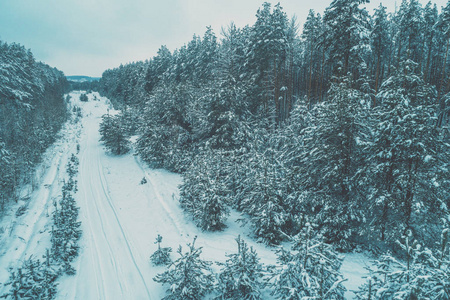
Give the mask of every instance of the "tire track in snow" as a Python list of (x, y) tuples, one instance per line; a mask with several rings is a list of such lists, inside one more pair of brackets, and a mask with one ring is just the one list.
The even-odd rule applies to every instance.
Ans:
[(138, 272), (144, 286), (149, 299), (151, 299), (150, 293), (148, 287), (146, 283), (143, 275), (137, 263), (130, 245), (131, 243), (127, 237), (118, 217), (116, 210), (112, 202), (109, 192), (108, 192), (106, 180), (101, 164), (98, 164), (100, 181), (101, 181), (101, 186), (103, 190), (103, 192), (112, 211), (119, 227), (122, 235), (124, 239), (126, 245), (131, 259), (134, 265), (134, 266)]
[[(98, 109), (94, 108), (93, 113), (84, 117), (83, 121), (85, 132), (82, 141), (82, 158), (80, 164), (80, 184), (79, 189), (82, 193), (84, 198), (80, 212), (80, 217), (84, 231), (81, 242), (83, 250), (77, 263), (79, 270), (73, 279), (67, 278), (64, 283), (60, 295), (61, 299), (151, 299), (150, 292), (138, 263), (144, 260), (136, 256), (133, 245), (118, 215), (108, 188), (102, 161), (103, 150), (99, 142), (100, 136), (98, 132), (99, 124), (102, 119), (98, 116), (102, 107)], [(86, 105), (83, 109), (88, 110)]]
[[(94, 268), (94, 273), (95, 283), (97, 294), (97, 299), (106, 299), (106, 292), (103, 279), (104, 277), (100, 264)], [(89, 234), (91, 238), (88, 239), (90, 251), (90, 256), (93, 263), (99, 256), (99, 251), (97, 243), (95, 238), (93, 234), (94, 231), (91, 217), (86, 216), (85, 220), (87, 221), (89, 229), (90, 229)], [(80, 176), (82, 180), (83, 186), (90, 185), (90, 177), (88, 181), (86, 176), (83, 174), (90, 174), (89, 169), (90, 165), (86, 160), (86, 147), (83, 147), (83, 153), (80, 165), (84, 168), (80, 168)], [(85, 207), (88, 207), (88, 192), (85, 188), (84, 193), (84, 197)], [(86, 232), (83, 232), (83, 236), (87, 234)], [(88, 183), (85, 183), (87, 179)], [(76, 290), (75, 295), (76, 297)]]
[(156, 197), (156, 198), (166, 213), (169, 218), (171, 222), (175, 227), (179, 235), (184, 237), (185, 241), (186, 240), (184, 232), (183, 234), (182, 226), (179, 223), (175, 215), (164, 200), (156, 184), (150, 175), (147, 173), (142, 165), (141, 161), (135, 156), (135, 161), (142, 171), (145, 177), (150, 184), (153, 191)]

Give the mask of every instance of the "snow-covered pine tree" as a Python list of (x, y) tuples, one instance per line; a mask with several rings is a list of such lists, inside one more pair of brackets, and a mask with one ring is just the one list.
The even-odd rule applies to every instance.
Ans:
[(262, 279), (264, 275), (262, 264), (259, 261), (256, 251), (251, 247), (249, 248), (245, 241), (238, 236), (236, 240), (238, 247), (238, 252), (236, 253), (227, 255), (228, 258), (225, 263), (217, 263), (223, 267), (218, 277), (217, 289), (219, 292), (217, 299), (241, 299), (252, 300), (261, 299), (261, 291), (263, 288), (263, 284)]
[(59, 203), (59, 205), (55, 200), (55, 209), (53, 213), (53, 218), (54, 224), (51, 232), (52, 250), (51, 252), (54, 260), (59, 262), (64, 266), (66, 274), (74, 274), (75, 271), (70, 264), (78, 254), (79, 246), (77, 242), (81, 236), (81, 229), (80, 231), (81, 222), (77, 221), (79, 208), (76, 205), (76, 203), (73, 197), (70, 193), (63, 193), (63, 197)]
[(77, 221), (79, 209), (76, 205), (76, 201), (70, 192), (76, 192), (76, 181), (74, 178), (78, 171), (79, 160), (73, 153), (67, 165), (67, 173), (69, 177), (68, 181), (63, 184), (62, 191), (62, 197), (58, 204), (56, 200), (54, 201), (53, 224), (51, 233), (52, 253), (52, 258), (59, 263), (63, 265), (64, 269), (67, 274), (74, 274), (75, 270), (70, 264), (78, 254), (79, 247), (77, 242), (81, 235), (81, 222)]
[(342, 283), (344, 279), (339, 271), (342, 261), (331, 245), (324, 243), (322, 237), (313, 232), (313, 225), (307, 222), (301, 232), (295, 237), (291, 251), (282, 249), (277, 251), (279, 264), (271, 270), (272, 274), (269, 283), (273, 290), (272, 294), (278, 299), (296, 300), (307, 299), (344, 299), (344, 295), (345, 289)]
[(329, 101), (315, 105), (308, 115), (308, 125), (301, 132), (300, 142), (302, 152), (298, 159), (298, 185), (304, 190), (309, 198), (305, 204), (313, 214), (316, 221), (321, 227), (324, 234), (328, 241), (340, 244), (341, 249), (347, 249), (352, 246), (348, 244), (357, 237), (355, 229), (362, 223), (362, 213), (360, 209), (360, 196), (358, 182), (355, 178), (361, 165), (361, 149), (360, 145), (368, 131), (367, 124), (363, 121), (368, 105), (362, 101), (364, 94), (352, 88), (351, 78), (346, 77), (336, 78), (336, 82), (332, 83), (329, 93)]
[(128, 137), (122, 125), (122, 119), (121, 115), (113, 116), (108, 114), (104, 114), (102, 118), (99, 131), (100, 131), (101, 137), (100, 142), (101, 140), (109, 151), (114, 154), (119, 155), (127, 153), (130, 149)]
[(159, 245), (158, 246), (158, 248), (150, 257), (150, 259), (155, 266), (164, 265), (171, 263), (170, 254), (172, 252), (172, 248), (170, 247), (161, 247), (162, 237), (159, 233), (158, 235), (155, 244)]
[(247, 167), (245, 179), (242, 183), (244, 186), (240, 196), (242, 199), (240, 204), (243, 214), (248, 216), (248, 219), (244, 218), (239, 220), (245, 222), (250, 221), (255, 235), (262, 241), (268, 244), (274, 245), (278, 244), (286, 238), (286, 229), (289, 216), (288, 209), (285, 200), (285, 175), (286, 169), (282, 161), (277, 160), (277, 150), (270, 148), (266, 149), (262, 146), (261, 149), (253, 149), (246, 155), (247, 163), (243, 167)]
[(164, 84), (156, 88), (147, 103), (143, 113), (141, 127), (139, 131), (140, 135), (137, 141), (137, 151), (144, 161), (155, 167), (163, 167), (173, 171), (180, 172), (185, 171), (190, 164), (192, 136), (192, 127), (191, 120), (188, 115), (190, 111), (191, 99), (194, 92), (190, 85), (174, 85)]
[(45, 262), (41, 262), (39, 259), (34, 260), (31, 256), (28, 260), (24, 261), (22, 266), (16, 270), (12, 270), (10, 276), (9, 281), (4, 285), (6, 286), (10, 285), (9, 291), (1, 296), (1, 298), (14, 299), (37, 299), (50, 300), (56, 297), (57, 279), (60, 273), (58, 265), (53, 264), (47, 250), (47, 254)]
[(0, 202), (1, 200), (0, 207), (0, 211), (3, 212), (5, 205), (8, 196), (12, 194), (15, 188), (14, 175), (13, 161), (14, 157), (6, 148), (5, 144), (0, 137)]
[(154, 279), (157, 282), (168, 286), (167, 293), (163, 300), (201, 300), (206, 294), (212, 290), (214, 280), (210, 268), (211, 262), (205, 261), (200, 258), (202, 252), (202, 248), (195, 248), (195, 242), (197, 238), (196, 236), (192, 243), (187, 244), (189, 250), (184, 253), (181, 246), (179, 246), (177, 253), (181, 256), (171, 264), (166, 271), (157, 275)]
[(448, 241), (448, 225), (450, 220), (444, 219), (444, 227), (438, 249), (434, 250), (422, 247), (417, 241), (413, 239), (411, 230), (408, 230), (406, 235), (397, 243), (401, 249), (400, 258), (396, 258), (389, 253), (381, 256), (381, 258), (375, 262), (375, 266), (369, 269), (370, 273), (369, 282), (364, 283), (360, 288), (357, 294), (358, 299), (450, 299), (450, 257)]
[(202, 230), (213, 231), (220, 230), (225, 227), (225, 222), (229, 214), (229, 201), (226, 187), (220, 175), (220, 154), (215, 155), (216, 151), (206, 150), (205, 155), (200, 155), (192, 164), (190, 168), (184, 173), (184, 181), (180, 188), (180, 203), (183, 209), (187, 211), (193, 218), (195, 222)]
[(376, 7), (372, 23), (372, 30), (370, 35), (371, 41), (371, 47), (374, 54), (376, 58), (376, 62), (374, 65), (375, 70), (374, 87), (375, 93), (376, 95), (383, 81), (385, 72), (385, 68), (388, 63), (389, 50), (391, 45), (391, 39), (389, 30), (390, 28), (386, 11), (386, 7), (381, 4), (377, 9)]
[(326, 28), (323, 32), (325, 48), (329, 51), (328, 63), (334, 71), (334, 75), (339, 76), (346, 76), (349, 71), (354, 79), (363, 64), (365, 66), (364, 55), (367, 53), (369, 32), (368, 14), (365, 8), (359, 6), (369, 1), (365, 0), (334, 0), (326, 10), (323, 19)]
[(417, 64), (409, 60), (400, 64), (400, 68), (383, 83), (377, 97), (379, 105), (374, 110), (372, 115), (373, 141), (367, 145), (366, 151), (369, 155), (366, 158), (368, 185), (373, 187), (368, 193), (368, 200), (364, 203), (369, 206), (364, 209), (370, 226), (366, 229), (368, 236), (376, 234), (376, 238), (393, 244), (407, 229), (411, 229), (416, 237), (428, 246), (432, 246), (439, 233), (439, 221), (448, 211), (448, 204), (445, 199), (448, 192), (449, 175), (447, 171), (449, 160), (449, 144), (445, 142), (436, 125), (437, 108), (435, 104), (435, 92), (415, 71)]

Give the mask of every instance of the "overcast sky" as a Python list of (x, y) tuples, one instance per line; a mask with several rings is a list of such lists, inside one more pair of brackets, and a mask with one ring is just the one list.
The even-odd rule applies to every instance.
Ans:
[[(206, 26), (211, 25), (219, 37), (221, 26), (226, 27), (233, 20), (239, 27), (254, 23), (256, 11), (264, 1), (260, 0), (80, 0), (0, 0), (0, 40), (19, 43), (31, 49), (37, 59), (61, 70), (67, 75), (84, 75), (100, 77), (103, 71), (128, 62), (148, 59), (154, 56), (161, 45), (165, 45), (172, 51), (188, 42), (194, 34), (203, 36)], [(267, 2), (280, 3), (290, 18), (295, 14), (302, 25), (310, 8), (322, 14), (326, 7), (330, 4), (331, 0), (285, 0)], [(382, 2), (392, 12), (395, 7), (395, 0), (386, 0)], [(375, 1), (367, 5), (371, 14), (380, 1)], [(438, 9), (446, 4), (446, 0), (437, 0)], [(421, 0), (424, 6), (425, 1)]]

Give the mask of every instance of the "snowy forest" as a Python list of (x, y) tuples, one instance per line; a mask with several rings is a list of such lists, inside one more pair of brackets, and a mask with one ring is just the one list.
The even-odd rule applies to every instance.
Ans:
[(161, 45), (155, 57), (106, 70), (99, 81), (68, 81), (62, 72), (34, 59), (32, 52), (19, 44), (0, 42), (0, 299), (292, 299), (347, 299), (352, 292), (355, 299), (450, 299), (450, 1), (442, 8), (430, 2), (423, 6), (418, 0), (403, 0), (393, 13), (381, 4), (372, 13), (363, 7), (367, 0), (333, 0), (324, 12), (309, 11), (306, 21), (290, 17), (280, 4), (263, 3), (256, 11), (256, 23), (239, 28), (232, 22), (216, 34), (211, 26), (175, 51)]
[[(104, 72), (99, 84), (100, 92), (109, 98), (122, 113), (115, 116), (106, 116), (102, 126), (108, 130), (111, 151), (118, 154), (126, 147), (127, 136), (137, 135), (136, 152), (151, 166), (182, 173), (179, 203), (202, 231), (222, 231), (231, 209), (240, 211), (242, 224), (250, 224), (255, 238), (271, 246), (304, 238), (306, 228), (313, 225), (315, 235), (322, 236), (325, 243), (345, 252), (361, 247), (379, 254), (380, 264), (361, 295), (361, 299), (370, 299), (371, 292), (379, 291), (380, 299), (392, 299), (401, 290), (406, 299), (449, 299), (448, 238), (450, 222), (449, 207), (449, 120), (450, 82), (449, 78), (450, 2), (440, 11), (431, 1), (424, 7), (416, 0), (404, 0), (394, 14), (381, 5), (371, 14), (361, 6), (365, 0), (334, 0), (323, 14), (310, 11), (301, 31), (295, 18), (289, 19), (281, 6), (264, 3), (257, 11), (255, 24), (241, 28), (231, 24), (223, 29), (219, 38), (208, 26), (202, 38), (196, 35), (184, 46), (172, 52), (163, 45), (153, 59), (127, 64)], [(290, 266), (299, 257), (281, 253), (279, 260)], [(285, 290), (279, 299), (301, 299), (289, 296)], [(389, 273), (389, 264), (402, 271)], [(407, 261), (407, 267), (397, 262), (394, 257)], [(329, 296), (325, 299), (339, 299), (339, 296)], [(422, 276), (428, 276), (426, 285)]]
[[(105, 71), (100, 81), (100, 91), (122, 109), (122, 114), (104, 119), (118, 136), (138, 135), (137, 150), (140, 156), (152, 166), (166, 168), (183, 174), (181, 205), (204, 230), (221, 230), (231, 206), (243, 213), (242, 222), (251, 222), (256, 236), (269, 245), (275, 245), (297, 234), (307, 222), (316, 222), (327, 241), (346, 251), (362, 244), (368, 247), (397, 250), (396, 241), (409, 231), (426, 246), (434, 247), (443, 229), (448, 226), (449, 182), (448, 106), (450, 85), (448, 70), (450, 4), (440, 11), (430, 2), (423, 8), (417, 0), (403, 1), (397, 13), (388, 13), (382, 5), (371, 15), (354, 0), (334, 0), (322, 15), (311, 10), (300, 34), (296, 19), (289, 19), (280, 5), (263, 4), (257, 12), (255, 24), (241, 28), (231, 25), (224, 29), (219, 40), (209, 27), (202, 37), (196, 36), (184, 46), (171, 53), (164, 45), (153, 59), (129, 64)], [(116, 138), (116, 153), (121, 152), (123, 138)]]
[(53, 143), (60, 128), (67, 118), (66, 104), (63, 98), (63, 94), (68, 91), (67, 81), (63, 73), (58, 70), (40, 62), (36, 62), (31, 51), (18, 44), (10, 44), (0, 41), (0, 214), (3, 214), (4, 206), (12, 201), (18, 202), (18, 187), (26, 183), (33, 183), (34, 166), (40, 161), (42, 153)]

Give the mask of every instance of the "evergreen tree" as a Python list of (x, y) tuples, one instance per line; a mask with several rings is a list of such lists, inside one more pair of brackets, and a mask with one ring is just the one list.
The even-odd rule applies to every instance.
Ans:
[(450, 299), (450, 282), (448, 258), (448, 227), (443, 230), (440, 251), (434, 252), (427, 248), (423, 248), (417, 241), (413, 239), (411, 230), (397, 242), (402, 252), (402, 260), (396, 258), (389, 254), (382, 255), (380, 259), (376, 263), (374, 269), (369, 269), (371, 273), (368, 283), (363, 284), (357, 294), (358, 299), (366, 299), (370, 298), (377, 299)]
[(317, 86), (316, 87), (315, 96), (319, 96), (318, 90), (319, 88), (319, 76), (320, 68), (321, 60), (320, 62), (321, 54), (318, 48), (321, 47), (320, 42), (320, 35), (322, 34), (322, 30), (323, 26), (322, 21), (320, 14), (316, 15), (314, 11), (310, 10), (304, 25), (302, 36), (305, 43), (305, 58), (309, 60), (308, 73), (307, 92), (307, 96), (309, 103), (314, 103), (313, 98), (313, 85)]
[(122, 119), (121, 115), (114, 116), (107, 114), (102, 116), (102, 122), (99, 130), (101, 135), (101, 139), (100, 139), (109, 150), (114, 154), (119, 155), (127, 153), (130, 149), (128, 138), (122, 123)]
[(377, 94), (379, 87), (383, 81), (385, 72), (385, 67), (388, 63), (387, 59), (389, 55), (389, 50), (391, 46), (390, 27), (390, 25), (387, 17), (386, 8), (380, 4), (380, 6), (375, 10), (372, 28), (371, 36), (371, 44), (373, 53), (376, 60), (375, 67), (375, 94)]
[(222, 230), (225, 226), (226, 219), (229, 214), (228, 204), (230, 203), (225, 185), (220, 175), (220, 166), (214, 156), (214, 152), (208, 151), (205, 155), (194, 161), (192, 165), (184, 175), (184, 181), (180, 188), (180, 203), (183, 209), (190, 213), (197, 225), (203, 230), (211, 231)]
[(168, 285), (167, 294), (162, 300), (201, 300), (206, 294), (212, 290), (213, 282), (213, 278), (210, 272), (210, 262), (202, 260), (200, 256), (202, 252), (201, 248), (195, 248), (195, 242), (197, 237), (195, 237), (192, 244), (188, 244), (189, 251), (183, 253), (181, 245), (176, 252), (181, 256), (169, 266), (167, 271), (157, 275), (154, 279), (155, 281), (164, 285)]
[(344, 280), (342, 276), (339, 272), (342, 260), (330, 245), (324, 243), (320, 235), (314, 235), (311, 223), (306, 223), (304, 229), (295, 237), (291, 252), (283, 249), (277, 252), (279, 265), (272, 269), (272, 277), (269, 282), (273, 290), (272, 294), (278, 299), (300, 300), (301, 299), (344, 299), (343, 295), (345, 290), (342, 284)]
[(51, 262), (50, 257), (47, 250), (46, 262), (42, 263), (38, 260), (34, 260), (31, 256), (28, 260), (24, 261), (22, 266), (16, 271), (11, 272), (9, 281), (4, 285), (9, 285), (11, 286), (9, 291), (0, 297), (15, 299), (43, 299), (48, 300), (55, 299), (57, 290), (57, 284), (56, 280), (59, 275), (59, 267)]
[(302, 132), (302, 138), (303, 152), (299, 161), (299, 184), (306, 191), (309, 198), (308, 205), (313, 212), (317, 221), (323, 228), (323, 232), (330, 242), (341, 242), (343, 248), (349, 248), (347, 244), (356, 234), (355, 230), (362, 220), (360, 205), (361, 200), (358, 191), (359, 187), (356, 178), (361, 157), (360, 145), (366, 138), (368, 128), (363, 121), (367, 106), (363, 106), (364, 95), (351, 87), (351, 83), (344, 77), (341, 82), (332, 85), (329, 92), (331, 101), (314, 106), (309, 116), (309, 124)]
[(433, 91), (419, 76), (414, 73), (414, 68), (418, 65), (410, 61), (406, 61), (399, 70), (384, 83), (378, 96), (380, 105), (374, 112), (374, 140), (367, 150), (369, 154), (367, 164), (370, 169), (367, 175), (372, 179), (370, 184), (373, 188), (369, 195), (367, 212), (370, 212), (369, 221), (372, 225), (368, 230), (373, 233), (378, 233), (381, 240), (395, 241), (400, 234), (410, 229), (422, 240), (427, 241), (427, 237), (437, 235), (436, 231), (432, 233), (433, 226), (421, 226), (424, 222), (429, 225), (439, 220), (441, 215), (447, 211), (447, 205), (445, 201), (447, 174), (443, 171), (448, 163), (448, 145), (444, 143), (435, 125), (436, 108), (433, 104), (434, 95)]
[(364, 60), (365, 48), (367, 48), (369, 32), (368, 14), (365, 8), (359, 8), (360, 5), (369, 2), (366, 0), (334, 0), (326, 10), (323, 19), (326, 27), (324, 43), (329, 52), (329, 62), (336, 66), (334, 74), (338, 76), (346, 76), (349, 71), (356, 80), (360, 65)]
[(162, 237), (162, 236), (158, 234), (155, 244), (158, 244), (158, 248), (150, 257), (150, 259), (154, 265), (158, 266), (159, 265), (167, 265), (167, 264), (171, 263), (170, 254), (171, 251), (172, 253), (172, 248), (168, 247), (161, 247)]
[(216, 299), (261, 299), (261, 291), (263, 287), (262, 279), (263, 275), (263, 269), (256, 252), (252, 247), (248, 248), (247, 244), (239, 236), (236, 240), (238, 247), (238, 253), (226, 255), (228, 258), (224, 264), (219, 264), (223, 266), (223, 267), (218, 277), (218, 284), (217, 288), (220, 294)]
[[(284, 165), (276, 159), (278, 152), (274, 149), (269, 148), (265, 150), (263, 145), (260, 149), (255, 149), (249, 152), (246, 156), (247, 160), (245, 178), (242, 183), (243, 187), (240, 196), (242, 199), (239, 204), (244, 214), (248, 215), (248, 221), (250, 221), (255, 234), (260, 240), (268, 244), (274, 245), (278, 244), (285, 239), (290, 225), (288, 221), (289, 217), (287, 204), (284, 197), (285, 185), (284, 181), (286, 169)], [(247, 219), (242, 219), (243, 223), (247, 222)], [(261, 153), (258, 151), (265, 151)]]

